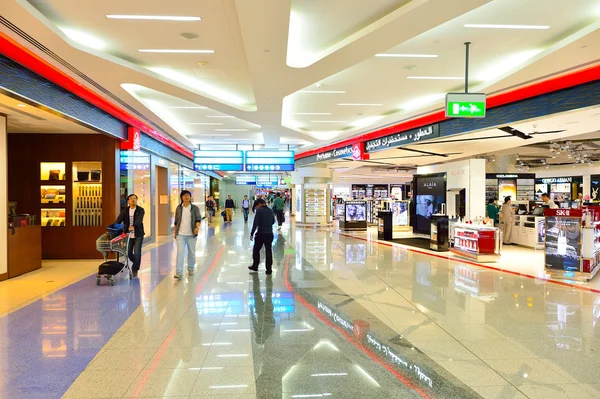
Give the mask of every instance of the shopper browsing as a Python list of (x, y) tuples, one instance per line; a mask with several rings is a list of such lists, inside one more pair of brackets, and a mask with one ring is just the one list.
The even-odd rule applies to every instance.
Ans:
[(232, 222), (233, 210), (234, 212), (235, 206), (233, 199), (232, 201), (231, 195), (228, 195), (228, 199), (225, 202), (226, 221), (228, 222)]
[(503, 237), (504, 244), (511, 245), (511, 238), (512, 230), (514, 223), (514, 210), (512, 206), (511, 196), (506, 196), (501, 209), (501, 213), (504, 226), (504, 230)]
[(488, 201), (488, 204), (486, 208), (486, 216), (490, 219), (491, 219), (494, 225), (497, 226), (499, 221), (498, 218), (499, 213), (499, 209), (497, 204), (498, 200), (497, 198), (493, 198)]
[[(272, 227), (275, 222), (273, 211), (267, 207), (265, 199), (260, 198), (258, 202), (256, 213), (250, 235), (250, 241), (254, 240), (253, 255), (253, 265), (248, 268), (252, 274), (258, 272), (258, 266), (260, 262), (260, 251), (263, 246), (265, 247), (266, 260), (265, 264), (266, 268), (266, 275), (272, 275), (272, 265), (273, 261), (272, 254), (272, 245), (274, 237)], [(256, 231), (256, 236), (254, 235)]]
[(130, 240), (128, 248), (128, 257), (132, 264), (132, 273), (135, 278), (138, 274), (141, 262), (141, 258), (142, 246), (145, 233), (143, 223), (145, 212), (143, 208), (137, 205), (138, 197), (134, 194), (130, 194), (127, 198), (128, 207), (124, 208), (117, 219), (115, 223), (124, 225), (124, 230), (130, 234)]
[(245, 223), (249, 222), (248, 221), (248, 217), (250, 208), (250, 200), (249, 200), (247, 195), (245, 195), (243, 200), (242, 201), (242, 209)]
[(187, 190), (183, 190), (180, 195), (181, 203), (176, 209), (175, 216), (174, 235), (177, 245), (176, 272), (173, 278), (181, 279), (183, 275), (183, 266), (186, 247), (188, 252), (188, 275), (192, 276), (194, 273), (196, 258), (196, 246), (197, 238), (201, 221), (201, 216), (199, 208), (195, 205), (191, 203), (192, 197), (191, 192)]
[(281, 193), (277, 192), (275, 200), (274, 198), (273, 206), (273, 210), (276, 216), (278, 224), (278, 229), (281, 229), (282, 225), (284, 221), (284, 201), (281, 195)]
[(541, 197), (544, 205), (551, 209), (557, 209), (560, 207), (553, 201), (552, 201), (547, 193), (543, 193)]

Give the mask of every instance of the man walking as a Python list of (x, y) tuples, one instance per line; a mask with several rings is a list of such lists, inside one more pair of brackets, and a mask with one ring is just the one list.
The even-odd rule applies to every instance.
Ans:
[(228, 195), (228, 199), (225, 202), (226, 221), (228, 222), (232, 222), (233, 211), (234, 211), (235, 206), (234, 202), (231, 197), (231, 195)]
[(130, 194), (127, 198), (128, 207), (124, 208), (117, 219), (115, 223), (124, 225), (124, 230), (130, 234), (130, 242), (128, 248), (128, 257), (132, 264), (132, 273), (133, 277), (137, 277), (141, 262), (141, 258), (142, 246), (145, 233), (143, 223), (145, 212), (142, 207), (137, 206), (138, 197), (134, 194)]
[(262, 196), (258, 195), (256, 195), (255, 200), (252, 207), (252, 212), (255, 214), (258, 207), (258, 203)]
[(275, 200), (274, 198), (273, 207), (273, 211), (274, 211), (277, 218), (278, 225), (278, 229), (281, 230), (284, 219), (284, 201), (281, 195), (281, 193), (277, 192)]
[(243, 200), (242, 203), (242, 209), (245, 223), (249, 222), (248, 221), (248, 217), (250, 208), (250, 200), (249, 200), (247, 195), (245, 195)]
[[(254, 240), (253, 255), (253, 265), (248, 268), (252, 274), (258, 272), (258, 266), (260, 262), (260, 251), (263, 246), (265, 247), (266, 259), (265, 265), (266, 267), (266, 274), (271, 276), (273, 259), (272, 254), (272, 245), (274, 237), (272, 226), (275, 222), (275, 219), (272, 210), (266, 206), (266, 201), (261, 198), (258, 202), (256, 213), (250, 235), (250, 241)], [(256, 236), (254, 235), (256, 231)]]
[(192, 276), (194, 273), (196, 258), (196, 246), (197, 238), (201, 221), (201, 216), (199, 208), (195, 205), (191, 203), (191, 192), (187, 190), (183, 190), (180, 195), (181, 203), (176, 209), (175, 216), (174, 235), (177, 245), (176, 272), (173, 278), (181, 279), (183, 275), (183, 270), (184, 258), (186, 247), (188, 252), (188, 275)]
[(209, 196), (206, 202), (206, 209), (207, 213), (208, 225), (212, 225), (212, 220), (215, 215), (216, 207), (216, 203), (214, 200), (212, 196)]

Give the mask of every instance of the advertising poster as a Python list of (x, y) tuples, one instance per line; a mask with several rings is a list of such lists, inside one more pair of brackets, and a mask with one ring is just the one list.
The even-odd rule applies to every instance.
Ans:
[(392, 202), (392, 226), (408, 226), (408, 213), (409, 211), (407, 202)]
[(549, 269), (571, 271), (579, 271), (581, 263), (581, 217), (566, 217), (546, 216), (546, 223), (545, 267)]
[(430, 223), (431, 215), (440, 212), (442, 205), (446, 200), (446, 183), (445, 174), (441, 175), (415, 176), (415, 211), (416, 215), (415, 228), (416, 233), (429, 234), (430, 230)]
[(394, 199), (400, 200), (404, 199), (402, 197), (402, 185), (396, 185), (392, 184), (391, 186), (390, 184), (390, 197)]
[(345, 207), (343, 203), (339, 204), (336, 204), (336, 215), (339, 219), (343, 220), (344, 218), (344, 207)]
[(517, 188), (515, 179), (499, 179), (499, 199), (502, 203), (505, 197), (511, 196), (512, 200), (516, 200)]
[(355, 221), (366, 222), (366, 202), (357, 201), (351, 202), (346, 202), (346, 208), (345, 221)]
[(548, 185), (544, 183), (537, 183), (539, 184), (535, 184), (535, 197), (536, 201), (541, 201), (541, 195), (548, 192)]

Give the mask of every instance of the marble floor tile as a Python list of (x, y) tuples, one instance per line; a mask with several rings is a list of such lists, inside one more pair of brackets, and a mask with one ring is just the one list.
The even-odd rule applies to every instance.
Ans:
[(118, 397), (122, 397), (136, 379), (139, 373), (135, 372), (128, 372), (121, 370), (101, 370), (97, 371), (89, 370), (81, 374), (68, 390), (63, 397), (65, 399), (92, 399)]
[(486, 360), (487, 364), (513, 385), (518, 387), (525, 384), (567, 384), (572, 382), (567, 378), (549, 368), (536, 359), (523, 359), (493, 360)]
[(475, 387), (474, 390), (485, 399), (526, 399), (527, 397), (515, 387), (511, 385), (503, 385), (501, 386), (493, 386)]
[(151, 397), (160, 397), (183, 396), (190, 395), (195, 384), (200, 371), (196, 370), (147, 368), (141, 371), (138, 377), (124, 395), (125, 397), (129, 396), (142, 398)]
[(439, 362), (439, 364), (464, 383), (471, 387), (492, 386), (496, 386), (509, 385), (509, 382), (506, 380), (494, 370), (480, 360), (476, 360), (474, 361), (453, 361)]
[(255, 393), (256, 389), (253, 370), (246, 367), (227, 367), (223, 369), (213, 370), (201, 370), (193, 390), (190, 396), (211, 395), (242, 395)]
[(523, 384), (519, 388), (528, 398), (535, 399), (549, 398), (580, 399), (591, 399), (598, 398), (598, 396), (591, 393), (584, 389), (584, 387), (576, 384), (546, 384), (542, 385), (530, 384)]

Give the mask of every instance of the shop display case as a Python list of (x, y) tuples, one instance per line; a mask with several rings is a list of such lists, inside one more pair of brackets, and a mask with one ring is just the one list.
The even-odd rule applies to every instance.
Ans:
[(366, 230), (367, 226), (367, 201), (362, 201), (358, 200), (356, 201), (348, 201), (344, 202), (345, 209), (344, 210), (344, 220), (340, 222), (340, 228), (344, 230)]
[(480, 268), (461, 264), (454, 267), (454, 286), (457, 291), (467, 293), (482, 300), (488, 300), (498, 296), (495, 287), (495, 272), (490, 270), (484, 270)]
[(41, 185), (40, 188), (41, 200), (41, 204), (65, 204), (66, 200), (66, 186), (62, 185)]
[(441, 251), (448, 251), (449, 247), (448, 216), (444, 215), (435, 214), (431, 216), (430, 244), (430, 250)]
[(41, 227), (65, 227), (66, 223), (66, 208), (41, 208)]
[(40, 180), (43, 182), (48, 182), (51, 184), (58, 181), (65, 181), (66, 163), (64, 162), (40, 162)]
[(480, 262), (494, 262), (500, 260), (501, 248), (501, 233), (499, 229), (494, 227), (483, 225), (478, 225), (462, 223), (456, 223), (454, 227), (454, 247), (449, 250), (462, 257)]
[(296, 221), (304, 224), (315, 225), (330, 225), (331, 221), (331, 212), (330, 187), (328, 184), (312, 183), (308, 183), (304, 185), (297, 185), (297, 202), (300, 202), (301, 207), (298, 207), (299, 212), (296, 213)]
[(91, 226), (102, 226), (102, 162), (73, 162), (73, 225), (86, 227)]
[(541, 249), (544, 247), (545, 237), (545, 219), (543, 216), (523, 215), (515, 215), (515, 220), (511, 235), (511, 243), (536, 249)]

